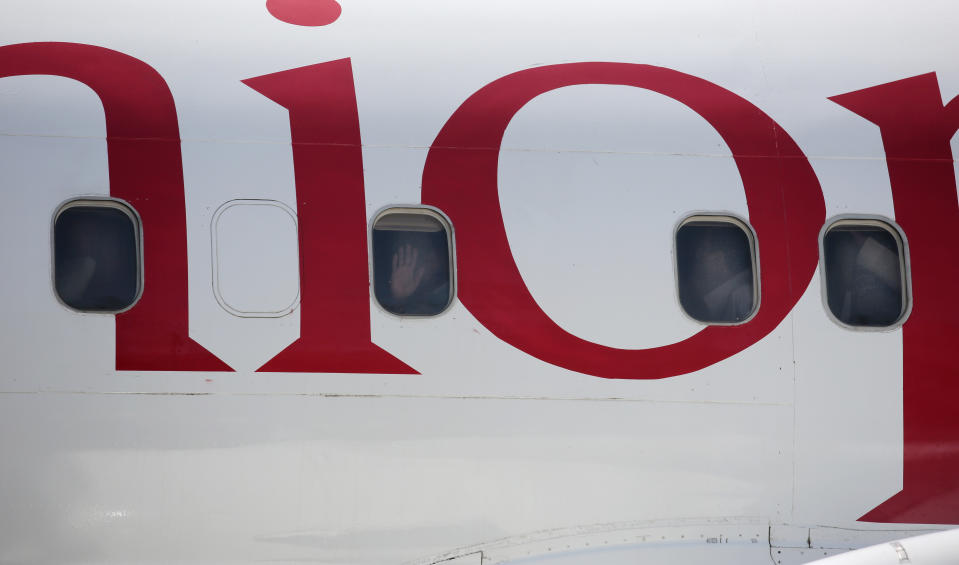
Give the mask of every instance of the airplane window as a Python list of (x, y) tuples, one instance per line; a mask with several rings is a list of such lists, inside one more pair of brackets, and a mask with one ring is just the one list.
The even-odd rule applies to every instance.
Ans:
[(699, 321), (712, 324), (734, 324), (746, 321), (754, 313), (758, 300), (758, 286), (755, 273), (754, 246), (751, 234), (740, 221), (724, 217), (698, 216), (687, 219), (676, 232), (676, 263), (680, 304), (689, 316)]
[(449, 225), (442, 216), (426, 208), (404, 208), (388, 210), (379, 214), (374, 221), (372, 230), (373, 284), (375, 298), (382, 307), (393, 314), (408, 316), (432, 316), (442, 313), (449, 305), (454, 295), (454, 282), (452, 270), (452, 240)]
[(903, 316), (907, 302), (905, 292), (906, 282), (901, 239), (893, 228), (882, 222), (870, 220), (838, 221), (825, 232), (822, 242), (825, 284), (828, 307), (837, 320), (850, 326), (883, 327), (893, 325)]
[(132, 306), (139, 296), (141, 283), (140, 230), (136, 215), (125, 204), (112, 200), (71, 201), (58, 210), (54, 223), (54, 285), (56, 294), (65, 305), (79, 311), (111, 313), (122, 311)]

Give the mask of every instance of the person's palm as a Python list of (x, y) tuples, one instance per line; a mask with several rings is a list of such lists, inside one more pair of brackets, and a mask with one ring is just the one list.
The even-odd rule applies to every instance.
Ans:
[(394, 255), (392, 261), (392, 276), (390, 280), (390, 288), (393, 295), (396, 299), (405, 299), (415, 292), (424, 277), (424, 267), (418, 267), (418, 250), (408, 244), (400, 247)]

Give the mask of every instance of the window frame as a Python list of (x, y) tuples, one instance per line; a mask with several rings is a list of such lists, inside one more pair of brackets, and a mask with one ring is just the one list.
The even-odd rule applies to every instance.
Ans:
[[(749, 323), (758, 313), (761, 307), (761, 288), (760, 261), (758, 241), (755, 231), (747, 220), (735, 214), (728, 212), (696, 211), (683, 217), (675, 225), (672, 237), (672, 246), (674, 281), (675, 297), (679, 309), (686, 318), (699, 325), (708, 326), (738, 326)], [(686, 225), (695, 222), (721, 222), (733, 225), (741, 229), (746, 234), (753, 270), (753, 309), (742, 321), (734, 322), (708, 322), (694, 318), (683, 307), (680, 295), (678, 244), (678, 231)]]
[[(143, 222), (139, 214), (134, 207), (124, 200), (118, 198), (103, 196), (79, 196), (64, 201), (57, 207), (52, 217), (50, 226), (51, 268), (51, 289), (57, 301), (63, 306), (73, 312), (84, 314), (108, 314), (112, 315), (125, 312), (135, 307), (141, 298), (144, 290)], [(57, 291), (56, 280), (56, 224), (61, 214), (70, 209), (80, 207), (107, 208), (119, 210), (129, 218), (134, 227), (134, 233), (137, 265), (136, 278), (136, 290), (133, 301), (125, 308), (114, 310), (88, 310), (78, 309), (66, 303)]]
[[(244, 318), (281, 318), (290, 314), (299, 308), (301, 295), (299, 235), (299, 226), (297, 214), (291, 207), (280, 201), (269, 199), (245, 199), (241, 198), (227, 201), (216, 209), (211, 219), (210, 225), (211, 235), (211, 258), (213, 294), (218, 304), (227, 312), (237, 317)], [(218, 244), (219, 246), (218, 223), (223, 213), (235, 206), (269, 206), (277, 208), (287, 213), (290, 217), (293, 223), (295, 235), (297, 263), (297, 292), (292, 302), (284, 308), (273, 311), (245, 311), (234, 307), (224, 298), (220, 289), (219, 261)]]
[[(369, 290), (371, 299), (379, 311), (396, 318), (405, 319), (415, 318), (422, 319), (432, 319), (446, 314), (452, 307), (456, 300), (458, 287), (457, 278), (455, 233), (452, 222), (445, 213), (433, 206), (418, 204), (401, 204), (399, 205), (389, 205), (379, 209), (373, 215), (368, 224), (367, 236), (369, 279)], [(391, 214), (417, 214), (429, 216), (440, 222), (447, 234), (448, 257), (450, 272), (450, 298), (446, 306), (436, 314), (398, 314), (389, 310), (380, 303), (376, 296), (375, 261), (373, 251), (373, 234), (375, 226), (380, 219)]]
[[(881, 215), (859, 214), (841, 214), (829, 218), (824, 224), (820, 231), (818, 239), (819, 250), (820, 292), (822, 305), (828, 318), (842, 328), (853, 331), (878, 332), (887, 332), (899, 329), (908, 319), (912, 310), (913, 301), (912, 297), (911, 266), (908, 242), (904, 232), (900, 226), (892, 219)], [(878, 227), (890, 233), (897, 244), (899, 251), (901, 284), (903, 305), (901, 314), (897, 318), (894, 323), (884, 326), (851, 325), (839, 320), (833, 313), (828, 301), (828, 286), (824, 245), (824, 238), (831, 229), (844, 225)]]

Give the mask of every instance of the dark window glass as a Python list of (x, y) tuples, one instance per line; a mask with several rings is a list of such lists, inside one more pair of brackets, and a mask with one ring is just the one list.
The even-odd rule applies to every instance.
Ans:
[(900, 251), (899, 238), (889, 230), (875, 225), (840, 224), (828, 230), (823, 239), (823, 246), (827, 300), (831, 312), (838, 320), (848, 325), (878, 327), (893, 325), (904, 312), (902, 256)]
[(680, 227), (676, 235), (677, 268), (680, 304), (688, 315), (697, 320), (709, 323), (738, 323), (749, 317), (754, 309), (754, 264), (749, 237), (742, 227), (727, 221), (695, 220), (687, 222)]
[(75, 205), (64, 209), (56, 218), (54, 229), (54, 258), (55, 290), (65, 304), (77, 310), (106, 312), (122, 310), (132, 305), (137, 298), (139, 273), (138, 230), (131, 215), (116, 207), (103, 205)]
[(380, 305), (389, 312), (400, 315), (430, 316), (442, 313), (452, 300), (452, 284), (450, 260), (450, 238), (444, 222), (428, 214), (399, 212), (381, 215), (374, 225), (372, 235), (374, 294)]

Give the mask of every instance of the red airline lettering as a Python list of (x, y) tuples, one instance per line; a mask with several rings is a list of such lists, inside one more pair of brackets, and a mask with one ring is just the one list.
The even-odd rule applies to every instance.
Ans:
[(27, 75), (52, 75), (74, 79), (91, 88), (103, 103), (106, 125), (110, 195), (127, 201), (139, 212), (143, 225), (144, 280), (142, 297), (133, 308), (116, 316), (116, 370), (155, 371), (229, 371), (233, 370), (188, 336), (188, 312), (185, 202), (178, 124), (173, 98), (163, 78), (152, 68), (138, 59), (106, 48), (72, 43), (30, 43), (0, 47), (0, 77)]
[[(635, 64), (594, 62), (547, 66), (521, 71), (496, 80), (475, 93), (458, 108), (439, 133), (429, 153), (423, 177), (423, 201), (447, 212), (457, 231), (459, 299), (479, 321), (501, 339), (542, 360), (575, 371), (606, 378), (659, 379), (696, 371), (742, 351), (772, 331), (788, 314), (810, 282), (818, 261), (817, 234), (824, 221), (825, 207), (819, 181), (801, 150), (778, 124), (748, 101), (710, 82), (666, 68)], [(743, 180), (750, 216), (761, 251), (761, 306), (755, 318), (740, 326), (711, 326), (676, 344), (641, 350), (617, 349), (583, 340), (562, 329), (535, 303), (520, 274), (510, 251), (497, 193), (497, 169), (500, 144), (510, 120), (529, 100), (552, 89), (581, 84), (627, 85), (652, 90), (686, 104), (717, 130), (730, 147)]]
[(258, 370), (280, 372), (382, 373), (416, 374), (415, 370), (371, 342), (370, 330), (370, 303), (364, 186), (360, 132), (351, 64), (348, 58), (247, 79), (244, 83), (289, 110), (299, 224), (301, 337)]
[[(496, 80), (476, 92), (453, 113), (432, 144), (424, 170), (422, 200), (447, 212), (457, 229), (459, 299), (495, 336), (548, 363), (603, 378), (659, 379), (696, 371), (743, 351), (773, 330), (787, 316), (807, 287), (818, 263), (817, 235), (826, 215), (820, 183), (800, 148), (776, 122), (746, 100), (708, 81), (669, 69), (638, 64), (594, 62), (547, 66), (521, 71)], [(750, 216), (761, 250), (762, 303), (756, 317), (741, 326), (711, 326), (676, 344), (641, 350), (616, 349), (580, 339), (562, 329), (535, 303), (517, 268), (509, 247), (496, 190), (499, 147), (511, 118), (534, 97), (560, 87), (583, 84), (627, 85), (654, 91), (682, 102), (706, 120), (729, 145), (744, 183)], [(950, 351), (959, 329), (959, 305), (954, 297), (959, 271), (948, 230), (959, 222), (959, 209), (950, 140), (959, 127), (959, 98), (943, 106), (935, 74), (926, 74), (831, 98), (880, 127), (898, 220), (910, 243), (913, 307), (904, 329), (904, 489), (860, 519), (868, 522), (959, 523), (959, 425), (954, 404), (959, 392), (959, 362)], [(289, 110), (299, 220), (301, 337), (259, 369), (264, 371), (416, 374), (415, 370), (371, 342), (365, 208), (360, 131), (350, 61), (342, 59), (248, 79), (242, 82)], [(105, 113), (111, 194), (135, 206), (144, 223), (144, 295), (132, 309), (116, 316), (116, 369), (146, 371), (230, 371), (229, 367), (188, 336), (185, 206), (179, 132), (173, 99), (163, 78), (144, 62), (106, 48), (72, 43), (32, 43), (0, 47), (0, 77), (39, 74), (67, 77), (89, 86), (101, 99)]]
[(959, 97), (944, 106), (935, 73), (930, 73), (830, 98), (835, 102), (879, 126), (884, 147), (897, 220), (909, 241), (913, 300), (912, 312), (903, 327), (903, 383), (904, 461), (902, 491), (862, 517), (862, 521), (953, 524), (959, 522), (959, 449), (955, 448), (959, 432), (956, 400), (959, 396), (959, 361), (954, 350), (959, 328), (959, 302), (956, 298), (959, 273), (953, 230), (959, 223), (959, 206), (950, 140), (959, 128)]

